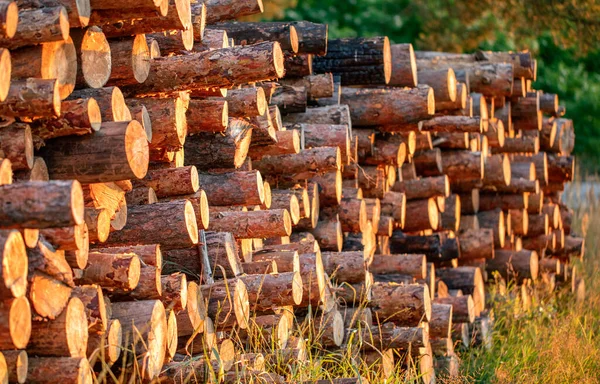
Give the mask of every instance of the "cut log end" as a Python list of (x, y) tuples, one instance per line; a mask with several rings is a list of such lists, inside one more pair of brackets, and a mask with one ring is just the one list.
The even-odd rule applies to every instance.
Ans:
[(31, 310), (29, 302), (26, 297), (20, 297), (11, 301), (8, 323), (9, 332), (11, 337), (11, 341), (15, 348), (21, 349), (25, 348), (29, 341), (31, 333)]
[(195, 212), (192, 204), (190, 201), (186, 201), (184, 211), (186, 228), (187, 228), (189, 236), (193, 244), (197, 244), (199, 240), (198, 235), (199, 232)]
[(92, 88), (100, 88), (108, 81), (111, 71), (111, 50), (105, 35), (99, 27), (89, 27), (86, 31), (82, 39), (80, 49), (81, 70), (85, 83)]
[(302, 277), (299, 271), (294, 272), (294, 273), (292, 285), (292, 294), (293, 300), (296, 305), (298, 305), (302, 302), (303, 292), (303, 286)]
[(68, 14), (65, 8), (62, 8), (60, 12), (59, 19), (59, 26), (63, 40), (67, 40), (69, 37), (70, 29), (70, 25), (69, 21)]
[(391, 46), (387, 35), (384, 39), (383, 48), (383, 56), (384, 74), (385, 84), (388, 84), (390, 82), (392, 73), (392, 59)]
[(299, 41), (298, 34), (295, 27), (292, 25), (290, 25), (289, 28), (290, 45), (291, 49), (292, 52), (297, 53), (299, 49)]
[(433, 88), (429, 87), (427, 94), (427, 115), (431, 115), (435, 114), (435, 98)]
[(282, 78), (285, 75), (284, 56), (283, 52), (279, 43), (278, 42), (274, 42), (272, 51), (273, 57), (273, 66), (274, 64), (275, 73), (278, 78)]
[(3, 25), (2, 27), (4, 36), (8, 38), (13, 38), (17, 30), (18, 22), (18, 7), (16, 2), (12, 1), (7, 1), (2, 4), (3, 12), (5, 19), (1, 21)]
[(134, 120), (128, 124), (125, 136), (125, 141), (127, 160), (133, 174), (139, 179), (144, 178), (148, 170), (149, 160), (149, 150), (147, 138), (144, 129), (140, 123)]
[(133, 45), (131, 51), (131, 65), (133, 73), (135, 80), (139, 83), (143, 83), (148, 77), (150, 70), (151, 61), (150, 56), (150, 50), (146, 38), (144, 34), (136, 35), (133, 41)]
[(8, 49), (0, 49), (0, 102), (4, 101), (7, 97), (9, 92), (11, 80), (11, 68), (12, 70), (10, 53)]

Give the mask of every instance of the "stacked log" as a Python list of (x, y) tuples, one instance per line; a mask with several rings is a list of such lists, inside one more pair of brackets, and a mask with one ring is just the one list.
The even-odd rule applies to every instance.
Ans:
[[(21, 364), (8, 380), (67, 383), (91, 380), (93, 373), (107, 370), (143, 381), (191, 379), (234, 381), (240, 371), (244, 381), (282, 382), (307, 357), (306, 333), (329, 353), (348, 353), (387, 377), (396, 367), (418, 367), (417, 375), (430, 384), (437, 368), (456, 360), (452, 342), (453, 330), (492, 321), (486, 306), (485, 279), (491, 272), (525, 285), (541, 276), (549, 280), (573, 256), (583, 257), (585, 241), (571, 232), (571, 211), (560, 201), (558, 193), (574, 174), (572, 121), (559, 117), (556, 97), (516, 85), (536, 75), (529, 53), (480, 52), (473, 55), (415, 52), (410, 44), (391, 45), (387, 37), (328, 40), (326, 25), (307, 22), (249, 23), (231, 20), (263, 11), (261, 0), (150, 1), (118, 5), (95, 0), (89, 6), (42, 6), (32, 3), (19, 12), (19, 25), (6, 21), (0, 64), (10, 76), (0, 79), (0, 114), (12, 120), (0, 129), (0, 256), (4, 268), (0, 281), (0, 349), (10, 365)], [(341, 378), (342, 382), (356, 382), (362, 378)]]

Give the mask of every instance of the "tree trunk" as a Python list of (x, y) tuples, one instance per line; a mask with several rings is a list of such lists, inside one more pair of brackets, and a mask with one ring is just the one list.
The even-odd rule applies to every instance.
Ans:
[(380, 321), (385, 322), (389, 321), (401, 326), (417, 326), (421, 321), (430, 319), (431, 315), (431, 303), (428, 289), (426, 285), (413, 284), (407, 285), (400, 285), (392, 283), (382, 283), (374, 282), (372, 289), (372, 299), (369, 305), (374, 313)]
[[(261, 0), (245, 0), (241, 1), (223, 0), (205, 0), (204, 3), (207, 9), (207, 15), (206, 24), (214, 24), (220, 21), (235, 19), (241, 17), (255, 14), (263, 12), (263, 5)], [(198, 6), (198, 4), (193, 4), (192, 7)]]
[(240, 212), (218, 212), (211, 214), (211, 229), (219, 232), (230, 232), (237, 238), (265, 238), (277, 236), (289, 236), (291, 232), (291, 220), (289, 214), (286, 210), (277, 209), (275, 210)]
[[(148, 144), (144, 130), (136, 120), (129, 122), (111, 122), (102, 124), (102, 129), (94, 134), (78, 137), (65, 137), (48, 142), (41, 153), (42, 157), (46, 160), (51, 179), (76, 179), (84, 183), (94, 183), (143, 178), (146, 174), (148, 166)], [(112, 161), (106, 161), (109, 157)]]
[(260, 87), (247, 87), (249, 88), (244, 88), (229, 90), (225, 99), (228, 102), (229, 112), (230, 117), (239, 117), (239, 118), (260, 116), (264, 115), (267, 108), (267, 102), (264, 89)]
[(394, 126), (411, 123), (416, 123), (434, 114), (435, 108), (433, 90), (429, 87), (424, 86), (410, 89), (397, 88), (375, 89), (365, 89), (343, 88), (342, 92), (341, 103), (348, 105), (353, 125), (358, 126), (387, 126), (385, 131), (395, 131)]
[(134, 254), (111, 254), (92, 252), (89, 255), (88, 265), (77, 278), (78, 284), (97, 284), (107, 289), (129, 291), (135, 289), (140, 279), (141, 267), (140, 259)]
[[(440, 148), (435, 148), (431, 150), (419, 151), (414, 153), (413, 160), (414, 168), (416, 172), (419, 176), (430, 177), (436, 176), (440, 176), (444, 174), (443, 169), (442, 154)], [(403, 181), (404, 179), (404, 169), (403, 172)], [(410, 178), (411, 181), (414, 178)]]
[(395, 192), (401, 192), (405, 194), (407, 200), (424, 199), (439, 196), (448, 197), (450, 194), (450, 186), (448, 178), (445, 174), (444, 176), (426, 177), (420, 179), (395, 182), (391, 189)]
[(350, 38), (329, 40), (326, 55), (321, 57), (314, 57), (314, 67), (316, 73), (331, 73), (341, 76), (342, 85), (356, 85), (373, 84), (384, 85), (390, 82), (392, 70), (392, 59), (390, 43), (387, 37), (374, 37), (372, 38)]
[(391, 49), (392, 67), (389, 85), (394, 86), (414, 87), (417, 86), (418, 80), (417, 66), (412, 44), (392, 44)]
[(116, 40), (112, 39), (108, 41), (111, 52), (111, 72), (107, 84), (120, 86), (129, 85), (133, 85), (144, 82), (147, 78), (150, 70), (151, 64), (150, 50), (145, 35), (138, 34), (133, 37), (127, 37)]
[(162, 247), (169, 249), (193, 246), (198, 243), (198, 229), (193, 206), (188, 200), (177, 200), (170, 202), (164, 202), (147, 205), (132, 206), (128, 208), (127, 223), (123, 230), (112, 232), (106, 244), (110, 246), (123, 246), (135, 244), (151, 244), (160, 243)]
[(428, 199), (418, 200), (411, 200), (406, 202), (406, 215), (409, 219), (404, 222), (403, 231), (412, 232), (430, 229), (435, 231), (439, 225), (439, 212), (436, 201), (433, 197)]
[[(187, 55), (155, 58), (150, 69), (150, 74), (143, 84), (125, 87), (129, 93), (140, 94), (149, 94), (193, 89), (200, 83), (203, 88), (212, 87), (226, 87), (251, 82), (283, 77), (284, 73), (283, 54), (278, 43), (274, 42), (267, 42), (249, 46), (229, 48), (205, 52), (194, 53)], [(251, 58), (252, 65), (245, 65), (247, 58)]]
[[(288, 77), (300, 77), (309, 76), (313, 74), (313, 70), (312, 66), (313, 56), (312, 54), (299, 54), (295, 55), (289, 52), (284, 52), (284, 65), (285, 75)], [(270, 100), (270, 96), (268, 99)]]
[(120, 321), (122, 327), (124, 340), (128, 340), (131, 344), (123, 347), (128, 348), (132, 345), (134, 352), (145, 359), (146, 365), (141, 373), (147, 380), (157, 377), (162, 369), (165, 356), (167, 337), (167, 320), (164, 306), (159, 300), (145, 300), (143, 301), (112, 303), (112, 318)]
[(329, 251), (339, 252), (342, 250), (343, 242), (343, 234), (339, 220), (336, 216), (328, 219), (319, 220), (316, 227), (310, 231), (318, 242), (322, 250)]
[(102, 121), (109, 122), (123, 122), (132, 120), (131, 114), (120, 89), (116, 87), (106, 87), (102, 88), (90, 89), (92, 88), (81, 89), (74, 91), (69, 98), (69, 100), (76, 100), (89, 98), (93, 98), (97, 103), (100, 108), (101, 116)]
[(403, 274), (411, 276), (417, 279), (424, 279), (427, 275), (427, 260), (425, 255), (415, 254), (393, 254), (389, 255), (376, 255), (368, 270), (374, 274), (380, 275), (393, 274)]
[(451, 289), (460, 289), (463, 293), (472, 295), (475, 308), (478, 313), (485, 308), (485, 290), (483, 278), (480, 269), (476, 267), (463, 266), (455, 268), (436, 268), (436, 277), (438, 277)]
[(332, 278), (340, 282), (349, 283), (351, 284), (364, 282), (365, 278), (365, 273), (367, 269), (367, 265), (364, 252), (360, 251), (351, 251), (347, 252), (324, 252), (322, 255), (323, 264), (325, 272)]
[(4, 35), (0, 38), (0, 42), (3, 47), (13, 50), (20, 47), (39, 44), (49, 42), (67, 40), (69, 37), (69, 22), (67, 13), (65, 8), (61, 6), (53, 6), (34, 9), (21, 9), (18, 13), (18, 18), (19, 22), (16, 26), (16, 31), (12, 37)]
[(309, 124), (325, 124), (346, 125), (352, 129), (352, 122), (350, 114), (350, 110), (348, 105), (334, 105), (330, 106), (309, 108), (304, 113), (290, 114), (286, 115), (284, 121), (286, 125), (302, 123)]
[(436, 104), (439, 102), (455, 102), (457, 95), (457, 80), (454, 71), (450, 68), (446, 69), (436, 70), (422, 70), (418, 72), (418, 78), (419, 84), (428, 85), (433, 88)]
[(494, 259), (486, 261), (486, 270), (490, 272), (497, 271), (506, 279), (516, 279), (519, 281), (523, 281), (523, 279), (530, 279), (534, 280), (537, 278), (539, 269), (538, 262), (538, 256), (537, 252), (528, 250), (515, 251), (505, 250), (496, 250)]
[[(27, 351), (33, 355), (44, 356), (69, 356), (75, 358), (85, 357), (88, 337), (87, 320), (83, 303), (77, 298), (71, 298), (62, 313), (55, 320), (33, 321), (31, 325), (32, 326), (31, 337), (27, 346)], [(35, 380), (31, 376), (29, 380)]]
[(331, 73), (321, 74), (311, 75), (301, 78), (296, 78), (282, 79), (280, 83), (291, 86), (296, 87), (300, 86), (306, 89), (308, 100), (316, 100), (320, 98), (332, 98), (334, 91), (334, 84), (333, 77)]
[(188, 129), (188, 133), (192, 134), (202, 132), (223, 132), (227, 128), (229, 121), (229, 116), (235, 117), (230, 112), (231, 103), (225, 100), (219, 99), (212, 100), (198, 99), (191, 99), (187, 111), (186, 116)]
[(302, 279), (299, 272), (284, 272), (286, 273), (258, 275), (248, 275), (240, 277), (247, 287), (248, 297), (250, 308), (258, 312), (266, 312), (271, 311), (276, 307), (291, 305), (298, 305), (302, 302), (303, 290)]

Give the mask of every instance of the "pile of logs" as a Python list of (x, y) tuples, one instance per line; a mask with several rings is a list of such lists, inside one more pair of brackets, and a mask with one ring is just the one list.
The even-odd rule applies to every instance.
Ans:
[[(559, 200), (564, 184), (572, 180), (574, 129), (555, 95), (532, 89), (537, 65), (529, 52), (481, 52), (471, 55), (413, 51), (411, 44), (391, 44), (386, 37), (328, 39), (326, 25), (307, 22), (248, 23), (231, 20), (263, 11), (261, 0), (188, 0), (117, 2), (99, 0), (16, 2), (2, 0), (0, 45), (0, 191), (0, 382), (87, 383), (102, 377), (172, 382), (299, 382), (298, 371), (312, 349), (326, 354), (351, 354), (364, 374), (376, 372), (374, 378), (415, 371), (425, 383), (458, 372), (454, 345), (488, 344), (493, 314), (486, 306), (485, 281), (502, 279), (522, 283), (524, 300), (540, 286), (550, 292), (560, 282), (572, 281), (575, 291), (584, 287), (569, 265), (570, 256), (583, 257), (585, 241), (571, 232), (572, 211)], [(365, 383), (366, 377), (333, 379), (337, 383)]]

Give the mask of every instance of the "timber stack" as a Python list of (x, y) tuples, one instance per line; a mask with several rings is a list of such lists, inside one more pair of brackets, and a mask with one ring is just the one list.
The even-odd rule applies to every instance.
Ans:
[[(481, 52), (471, 55), (413, 51), (411, 44), (391, 44), (387, 37), (328, 39), (327, 25), (305, 22), (244, 23), (234, 19), (263, 12), (262, 0), (158, 0), (117, 3), (103, 0), (4, 2), (0, 44), (0, 114), (4, 119), (0, 134), (0, 382), (91, 383), (99, 374), (150, 382), (299, 382), (295, 367), (306, 363), (309, 347), (328, 354), (353, 354), (363, 374), (388, 377), (400, 371), (414, 372), (426, 383), (458, 371), (454, 345), (488, 344), (493, 313), (486, 306), (485, 281), (503, 279), (522, 283), (524, 301), (539, 285), (550, 292), (558, 282), (572, 281), (574, 290), (583, 291), (583, 282), (568, 265), (570, 257), (583, 257), (585, 241), (571, 232), (572, 211), (560, 201), (560, 190), (574, 175), (574, 130), (556, 96), (532, 89), (537, 69), (529, 52)], [(343, 383), (367, 383), (366, 377), (334, 379)]]

